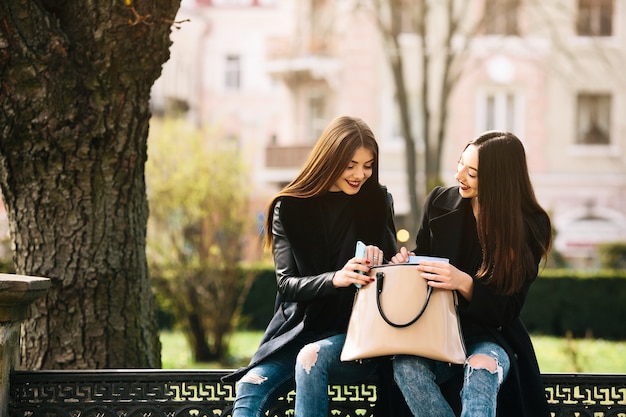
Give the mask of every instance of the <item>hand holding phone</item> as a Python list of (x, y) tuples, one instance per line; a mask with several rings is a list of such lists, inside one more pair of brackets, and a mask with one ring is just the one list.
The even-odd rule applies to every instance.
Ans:
[[(365, 258), (366, 256), (366, 245), (361, 241), (357, 241), (356, 245), (355, 256), (356, 257), (361, 258)], [(354, 271), (363, 275), (368, 275), (364, 272), (359, 270)], [(359, 284), (354, 284), (358, 289), (362, 286)]]

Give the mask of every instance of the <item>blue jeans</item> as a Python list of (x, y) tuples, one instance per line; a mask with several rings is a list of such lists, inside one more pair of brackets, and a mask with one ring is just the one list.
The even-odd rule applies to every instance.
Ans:
[(248, 371), (237, 384), (237, 391), (233, 409), (232, 417), (261, 417), (277, 398), (288, 393), (290, 389), (296, 388), (295, 417), (313, 417), (328, 416), (328, 385), (352, 383), (365, 379), (376, 372), (378, 361), (342, 362), (339, 357), (345, 341), (345, 334), (340, 334), (304, 345), (296, 340)]
[[(504, 349), (492, 341), (479, 340), (466, 344), (468, 357), (464, 365), (452, 365), (442, 362), (420, 357), (404, 355), (397, 355), (393, 360), (394, 377), (414, 417), (455, 417), (454, 412), (444, 397), (439, 386), (462, 372), (464, 377), (461, 393), (462, 417), (495, 417), (499, 387), (507, 376), (510, 368), (510, 360)], [(469, 362), (478, 354), (484, 354), (496, 360), (496, 370), (493, 372), (483, 367), (470, 366)]]

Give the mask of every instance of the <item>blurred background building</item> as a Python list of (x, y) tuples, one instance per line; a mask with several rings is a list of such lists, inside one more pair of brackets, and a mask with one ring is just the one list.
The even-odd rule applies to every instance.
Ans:
[[(171, 57), (153, 88), (152, 105), (155, 117), (182, 112), (189, 122), (210, 127), (212, 132), (239, 149), (246, 161), (253, 190), (251, 213), (261, 223), (265, 206), (273, 194), (296, 174), (322, 130), (331, 119), (343, 114), (361, 117), (371, 126), (380, 144), (381, 180), (394, 195), (398, 227), (405, 227), (409, 209), (404, 140), (398, 114), (398, 96), (388, 60), (396, 54), (403, 56), (408, 103), (418, 108), (422, 91), (420, 65), (424, 57), (436, 59), (437, 48), (424, 55), (424, 45), (415, 24), (407, 19), (423, 1), (403, 0), (407, 18), (395, 52), (383, 40), (370, 0), (183, 0), (172, 36)], [(554, 247), (575, 267), (593, 267), (596, 248), (602, 242), (626, 242), (626, 7), (625, 0), (452, 0), (457, 10), (466, 7), (458, 24), (483, 23), (448, 41), (464, 53), (463, 67), (449, 100), (438, 110), (446, 113), (441, 162), (441, 182), (453, 185), (456, 162), (466, 143), (486, 129), (512, 130), (525, 144), (533, 182), (541, 204), (550, 212), (557, 233)], [(430, 2), (428, 27), (443, 35), (450, 22), (445, 1)], [(419, 170), (423, 161), (423, 143), (417, 140), (418, 184), (425, 181)], [(432, 98), (442, 93), (427, 83)], [(416, 130), (424, 122), (416, 111)], [(415, 230), (408, 230), (411, 248)]]

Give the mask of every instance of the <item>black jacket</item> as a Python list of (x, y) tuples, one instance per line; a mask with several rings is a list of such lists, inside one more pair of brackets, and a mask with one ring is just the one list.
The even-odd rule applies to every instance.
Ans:
[[(498, 401), (498, 415), (509, 417), (548, 417), (549, 413), (542, 381), (534, 350), (529, 336), (519, 316), (530, 286), (537, 276), (541, 255), (540, 249), (536, 247), (535, 254), (537, 268), (529, 273), (532, 277), (520, 291), (510, 296), (498, 295), (488, 286), (481, 281), (474, 279), (474, 287), (471, 302), (459, 297), (459, 313), (464, 333), (470, 325), (472, 333), (482, 332), (496, 340), (507, 352), (511, 360), (511, 370), (500, 391)], [(462, 198), (456, 186), (446, 188), (438, 187), (433, 190), (426, 199), (424, 212), (416, 243), (415, 254), (439, 256), (448, 258), (451, 264), (457, 266), (463, 250), (467, 249), (463, 244), (462, 230), (467, 216), (471, 214), (470, 201)], [(460, 379), (442, 388), (453, 408), (459, 409), (459, 391), (462, 381)], [(474, 276), (481, 261), (479, 253), (477, 259), (471, 260), (476, 270), (464, 272)]]
[(335, 288), (332, 283), (334, 272), (342, 268), (349, 259), (353, 257), (357, 239), (367, 244), (377, 245), (388, 259), (397, 252), (392, 198), (384, 187), (370, 187), (349, 198), (347, 208), (351, 220), (338, 251), (331, 253), (330, 248), (339, 246), (328, 242), (337, 234), (330, 230), (327, 222), (330, 193), (317, 197), (305, 199), (282, 197), (275, 202), (273, 213), (273, 249), (278, 287), (275, 303), (275, 312), (256, 351), (247, 367), (241, 368), (223, 379), (227, 381), (238, 380), (249, 369), (280, 349), (304, 331), (316, 333), (316, 340), (333, 335), (346, 332), (356, 287)]

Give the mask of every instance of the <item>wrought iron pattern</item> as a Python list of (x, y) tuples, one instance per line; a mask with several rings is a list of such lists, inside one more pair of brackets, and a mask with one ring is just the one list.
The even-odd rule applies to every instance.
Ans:
[[(167, 371), (159, 370), (97, 370), (93, 371), (18, 371), (11, 374), (11, 383), (9, 413), (10, 417), (229, 417), (236, 393), (233, 383), (223, 383), (220, 379), (228, 370)], [(626, 375), (600, 374), (543, 374), (545, 391), (553, 417), (626, 417)], [(334, 385), (329, 388), (331, 415), (335, 417), (373, 417), (377, 395), (375, 385), (366, 383), (358, 385)], [(284, 417), (293, 416), (295, 394), (293, 391), (280, 399), (268, 413), (268, 417)]]
[(544, 374), (543, 377), (546, 395), (553, 417), (626, 417), (626, 375), (616, 374)]

